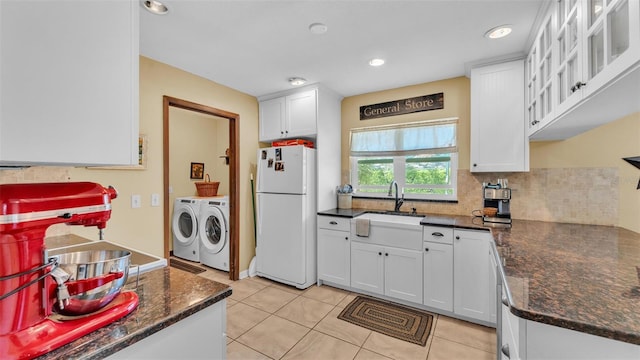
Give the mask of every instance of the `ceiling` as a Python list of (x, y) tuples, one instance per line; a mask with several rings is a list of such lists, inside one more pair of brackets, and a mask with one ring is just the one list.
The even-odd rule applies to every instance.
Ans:
[[(261, 1), (239, 0), (163, 0), (170, 12), (164, 15), (155, 15), (141, 8), (140, 50), (143, 55), (256, 97), (291, 88), (287, 80), (292, 77), (303, 77), (310, 83), (321, 83), (344, 96), (350, 96), (466, 75), (472, 64), (496, 58), (524, 55), (531, 42), (530, 33), (538, 20), (540, 9), (545, 7), (549, 0), (415, 0), (411, 1), (317, 0)], [(486, 30), (502, 24), (512, 24), (513, 32), (504, 39), (492, 40), (483, 37)], [(320, 35), (312, 34), (308, 28), (313, 23), (324, 23), (329, 31)], [(367, 64), (373, 57), (386, 59), (382, 67), (372, 67)]]

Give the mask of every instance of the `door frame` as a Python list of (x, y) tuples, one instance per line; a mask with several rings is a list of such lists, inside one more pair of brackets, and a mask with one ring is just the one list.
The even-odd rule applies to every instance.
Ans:
[(170, 255), (169, 251), (171, 242), (169, 210), (169, 188), (170, 184), (169, 175), (169, 108), (173, 107), (223, 118), (229, 120), (229, 190), (229, 229), (230, 233), (229, 254), (229, 279), (238, 280), (239, 274), (239, 183), (237, 179), (239, 175), (239, 115), (234, 113), (208, 106), (164, 95), (163, 100), (163, 186), (164, 206), (163, 210), (164, 222), (164, 256), (168, 259)]

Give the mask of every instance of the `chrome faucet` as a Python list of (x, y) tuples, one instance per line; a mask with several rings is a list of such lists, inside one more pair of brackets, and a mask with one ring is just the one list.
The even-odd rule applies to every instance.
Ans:
[(395, 205), (394, 210), (395, 212), (399, 212), (402, 205), (404, 201), (404, 194), (402, 194), (402, 198), (398, 198), (398, 186), (397, 181), (393, 180), (390, 185), (388, 193), (388, 196), (392, 196), (394, 184), (395, 186)]

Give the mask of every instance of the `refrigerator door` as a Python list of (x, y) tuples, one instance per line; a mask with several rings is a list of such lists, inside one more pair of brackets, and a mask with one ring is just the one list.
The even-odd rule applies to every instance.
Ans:
[(305, 259), (306, 249), (304, 216), (305, 210), (305, 195), (257, 193), (258, 216), (256, 257), (258, 275), (263, 275), (270, 278), (298, 284), (302, 284), (306, 282)]
[(315, 150), (306, 148), (302, 146), (286, 146), (282, 147), (263, 148), (258, 150), (257, 171), (257, 192), (270, 193), (297, 194), (306, 194), (308, 190), (307, 187), (307, 180), (308, 153)]

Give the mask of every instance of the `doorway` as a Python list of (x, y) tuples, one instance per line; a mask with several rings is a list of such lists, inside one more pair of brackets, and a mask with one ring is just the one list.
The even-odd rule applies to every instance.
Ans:
[(169, 122), (170, 108), (173, 107), (229, 120), (229, 150), (227, 155), (229, 164), (229, 220), (230, 224), (229, 275), (230, 280), (238, 280), (239, 274), (239, 187), (238, 177), (239, 161), (238, 151), (239, 141), (239, 115), (234, 113), (176, 98), (164, 95), (163, 100), (163, 186), (164, 206), (163, 210), (164, 226), (164, 256), (168, 259), (171, 245), (170, 216), (170, 208), (172, 204), (169, 199), (170, 174), (169, 155)]

